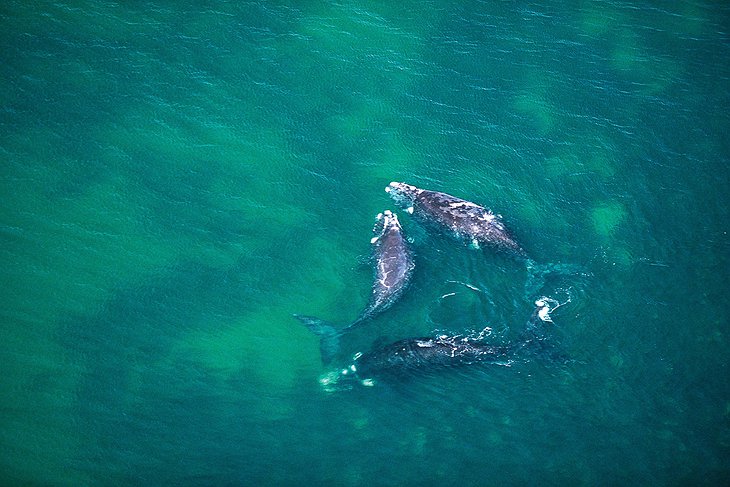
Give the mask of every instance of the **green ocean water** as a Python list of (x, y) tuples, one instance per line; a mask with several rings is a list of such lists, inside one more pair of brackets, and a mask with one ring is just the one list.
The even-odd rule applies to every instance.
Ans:
[[(507, 1), (332, 2), (7, 2), (0, 6), (0, 164), (0, 364), (0, 485), (727, 485), (730, 480), (730, 337), (728, 307), (728, 193), (730, 153), (730, 9), (719, 2)], [(540, 294), (569, 302), (554, 313), (554, 338), (570, 361), (531, 360), (508, 367), (472, 366), (328, 392), (319, 379), (376, 345), (408, 337), (489, 329), (496, 344), (520, 333), (538, 296), (524, 295), (525, 268), (503, 255), (468, 248), (424, 229), (399, 211), (405, 231), (414, 242), (417, 269), (408, 292), (391, 310), (345, 338), (335, 366), (321, 365), (318, 339), (291, 317), (295, 313), (316, 315), (344, 326), (366, 305), (373, 275), (367, 259), (375, 214), (394, 206), (383, 189), (391, 181), (403, 181), (475, 201), (499, 212), (535, 261), (575, 265), (581, 272), (548, 277)]]

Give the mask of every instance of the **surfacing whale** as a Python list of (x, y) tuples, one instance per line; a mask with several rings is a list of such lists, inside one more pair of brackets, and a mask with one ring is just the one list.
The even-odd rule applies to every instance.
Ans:
[(431, 191), (400, 182), (391, 182), (385, 189), (396, 203), (405, 208), (408, 213), (423, 221), (434, 223), (449, 230), (450, 234), (470, 245), (477, 248), (481, 246), (490, 246), (506, 252), (519, 259), (528, 259), (527, 254), (508, 231), (499, 215), (495, 215), (491, 210), (466, 200), (441, 192)]
[(408, 338), (362, 353), (355, 354), (352, 363), (339, 371), (329, 373), (320, 378), (321, 385), (330, 391), (346, 388), (354, 382), (371, 387), (378, 380), (387, 380), (395, 377), (402, 378), (419, 371), (477, 364), (487, 364), (509, 366), (524, 355), (539, 355), (546, 351), (549, 356), (552, 345), (546, 340), (547, 330), (553, 322), (550, 313), (563, 304), (551, 298), (542, 297), (535, 302), (535, 308), (521, 336), (513, 342), (503, 345), (495, 345), (486, 342), (484, 336), (439, 335), (431, 337)]
[(372, 256), (375, 266), (374, 272), (375, 276), (368, 304), (353, 322), (341, 329), (337, 329), (331, 324), (312, 316), (293, 315), (298, 319), (309, 329), (320, 337), (320, 349), (323, 363), (329, 364), (339, 348), (339, 337), (366, 322), (392, 306), (401, 296), (408, 285), (415, 267), (412, 252), (404, 235), (397, 215), (388, 209), (376, 217), (376, 223), (373, 229), (374, 235), (371, 240)]
[(525, 264), (528, 271), (528, 277), (525, 287), (527, 296), (534, 296), (542, 285), (546, 274), (553, 273), (573, 273), (578, 272), (575, 266), (563, 264), (537, 264), (515, 239), (505, 225), (500, 215), (496, 215), (489, 209), (472, 202), (445, 193), (423, 189), (401, 182), (391, 182), (385, 189), (396, 203), (419, 220), (447, 230), (450, 235), (474, 248), (487, 247), (494, 248)]

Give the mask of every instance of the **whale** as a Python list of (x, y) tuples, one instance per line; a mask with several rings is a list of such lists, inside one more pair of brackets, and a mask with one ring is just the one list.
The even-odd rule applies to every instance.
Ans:
[(339, 350), (339, 337), (362, 325), (389, 308), (401, 297), (410, 282), (415, 267), (413, 253), (396, 214), (388, 209), (377, 215), (370, 242), (372, 259), (374, 266), (374, 278), (368, 303), (355, 320), (346, 326), (338, 329), (332, 324), (313, 316), (295, 314), (294, 316), (311, 331), (320, 337), (320, 350), (323, 363), (328, 364)]
[(446, 193), (423, 189), (401, 182), (392, 182), (384, 189), (396, 203), (405, 208), (407, 212), (422, 221), (429, 222), (448, 230), (451, 235), (475, 248), (486, 246), (495, 248), (521, 260), (529, 259), (528, 255), (506, 227), (500, 215), (496, 215), (489, 209), (474, 203)]
[(443, 334), (402, 339), (363, 353), (356, 353), (351, 363), (340, 370), (327, 373), (320, 378), (320, 383), (328, 392), (350, 387), (354, 382), (366, 386), (373, 386), (378, 381), (407, 378), (420, 372), (479, 364), (509, 366), (524, 357), (541, 356), (548, 356), (552, 358), (562, 358), (562, 356), (553, 352), (554, 345), (547, 339), (549, 330), (554, 323), (550, 314), (556, 309), (564, 304), (545, 296), (535, 301), (535, 308), (527, 322), (525, 329), (517, 339), (507, 344), (490, 344), (485, 338), (487, 328), (477, 335), (449, 335)]
[(525, 284), (525, 296), (535, 296), (544, 283), (545, 276), (552, 273), (559, 274), (572, 274), (581, 273), (580, 269), (572, 264), (538, 263), (530, 257), (503, 222), (502, 217), (485, 207), (449, 194), (420, 188), (401, 182), (392, 182), (384, 189), (395, 202), (418, 220), (438, 229), (446, 230), (446, 233), (472, 248), (492, 248), (525, 265), (528, 275)]

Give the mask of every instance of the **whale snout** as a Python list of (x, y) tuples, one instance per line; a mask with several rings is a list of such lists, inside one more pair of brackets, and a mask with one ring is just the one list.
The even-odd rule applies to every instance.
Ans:
[(384, 190), (389, 193), (393, 191), (400, 192), (406, 192), (411, 191), (416, 188), (405, 183), (392, 181)]
[(376, 234), (370, 239), (371, 244), (375, 244), (385, 235), (390, 232), (398, 232), (403, 231), (397, 215), (390, 210), (385, 210), (376, 216), (376, 222), (373, 231)]
[(401, 226), (396, 214), (389, 210), (385, 210), (376, 216), (376, 222), (373, 231), (376, 234), (371, 239), (370, 243), (375, 244), (385, 234), (390, 231), (396, 230), (401, 231)]
[(384, 217), (384, 227), (386, 228), (393, 227), (400, 228), (400, 223), (398, 219), (397, 215), (389, 210), (385, 210), (383, 213)]
[(419, 192), (418, 188), (401, 182), (392, 182), (384, 189), (398, 204), (405, 204), (414, 200)]

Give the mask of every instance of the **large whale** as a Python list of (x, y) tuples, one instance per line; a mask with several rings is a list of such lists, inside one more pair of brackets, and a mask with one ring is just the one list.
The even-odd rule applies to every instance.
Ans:
[(508, 231), (499, 215), (495, 215), (491, 210), (466, 200), (444, 193), (423, 189), (401, 182), (391, 182), (385, 189), (394, 201), (420, 220), (434, 223), (449, 230), (452, 235), (474, 247), (487, 246), (502, 250), (520, 259), (528, 259), (527, 254)]
[(546, 339), (546, 332), (553, 322), (550, 313), (563, 304), (551, 298), (542, 297), (535, 302), (535, 308), (524, 331), (516, 341), (502, 345), (488, 344), (481, 334), (476, 336), (444, 335), (403, 339), (364, 353), (355, 353), (352, 363), (339, 371), (329, 373), (320, 378), (320, 383), (328, 390), (336, 390), (355, 382), (370, 386), (380, 379), (386, 380), (396, 377), (407, 377), (409, 373), (440, 368), (479, 364), (509, 365), (523, 356), (529, 356), (546, 352), (552, 356), (560, 356), (551, 353), (551, 345)]
[(452, 236), (474, 248), (487, 247), (499, 250), (525, 264), (528, 274), (525, 284), (525, 295), (533, 297), (542, 286), (546, 275), (551, 273), (562, 274), (573, 274), (580, 273), (580, 269), (571, 264), (536, 263), (514, 238), (503, 222), (500, 215), (495, 215), (491, 210), (472, 202), (445, 193), (423, 189), (401, 182), (391, 182), (385, 189), (396, 203), (403, 207), (418, 220), (446, 230)]
[(377, 215), (373, 230), (374, 234), (371, 240), (372, 254), (375, 269), (371, 295), (366, 306), (355, 320), (343, 328), (337, 329), (331, 324), (312, 316), (293, 315), (313, 332), (321, 337), (320, 346), (322, 360), (325, 364), (329, 363), (336, 353), (339, 346), (339, 337), (371, 319), (389, 308), (400, 298), (410, 281), (414, 268), (414, 262), (413, 255), (396, 214), (387, 210)]

